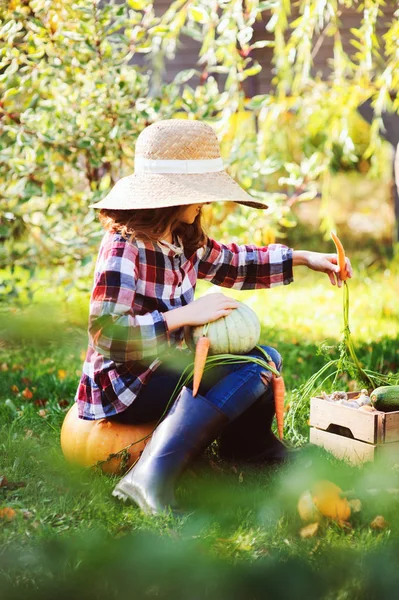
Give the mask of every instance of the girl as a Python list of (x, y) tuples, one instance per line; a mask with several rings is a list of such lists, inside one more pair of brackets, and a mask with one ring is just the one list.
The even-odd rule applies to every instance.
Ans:
[[(342, 286), (336, 255), (294, 250), (280, 244), (258, 247), (253, 245), (221, 244), (205, 235), (201, 225), (201, 209), (204, 204), (229, 200), (262, 209), (268, 208), (247, 194), (224, 170), (217, 137), (211, 126), (198, 121), (171, 119), (154, 123), (141, 132), (136, 141), (134, 174), (121, 179), (104, 199), (91, 206), (100, 209), (100, 220), (106, 231), (99, 248), (90, 302), (88, 350), (76, 396), (80, 419), (107, 418), (127, 422), (149, 422), (161, 418), (183, 369), (193, 358), (191, 352), (183, 347), (183, 326), (203, 325), (228, 315), (238, 306), (237, 301), (219, 292), (194, 300), (197, 277), (221, 286), (238, 289), (260, 289), (293, 282), (293, 266), (302, 265), (328, 274), (332, 284)], [(204, 374), (199, 393), (193, 398), (191, 387), (183, 387), (176, 400), (154, 432), (137, 463), (119, 482), (112, 493), (117, 497), (134, 501), (144, 512), (156, 514), (170, 508), (178, 510), (174, 494), (175, 485), (184, 468), (219, 435), (220, 455), (226, 459), (241, 459), (260, 462), (279, 461), (287, 458), (287, 449), (271, 432), (274, 404), (269, 375), (253, 362), (214, 368)], [(264, 347), (280, 370), (282, 358), (274, 348)], [(351, 264), (347, 261), (348, 276), (352, 276)]]

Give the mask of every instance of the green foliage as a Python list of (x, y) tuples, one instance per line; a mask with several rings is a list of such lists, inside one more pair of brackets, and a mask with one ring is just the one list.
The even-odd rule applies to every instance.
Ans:
[[(11, 2), (4, 19), (0, 35), (3, 41), (1, 85), (3, 89), (0, 167), (1, 193), (6, 210), (2, 215), (3, 261), (29, 268), (61, 264), (67, 268), (78, 267), (85, 273), (98, 236), (98, 227), (93, 229), (94, 212), (86, 209), (89, 201), (100, 197), (124, 171), (133, 169), (131, 141), (150, 119), (151, 105), (144, 100), (148, 90), (148, 75), (128, 66), (131, 41), (125, 34), (117, 33), (122, 24), (134, 27), (140, 22), (139, 14), (116, 5), (108, 5), (100, 9), (95, 2), (57, 3), (43, 2)], [(137, 50), (143, 50), (145, 46), (138, 26)], [(133, 111), (138, 101), (141, 110)]]
[[(157, 120), (176, 117), (203, 120), (213, 125), (219, 137), (227, 170), (247, 191), (271, 205), (266, 216), (242, 207), (215, 206), (211, 233), (265, 245), (296, 223), (291, 206), (328, 192), (328, 174), (331, 170), (357, 169), (379, 175), (383, 158), (378, 134), (378, 118), (370, 130), (354, 113), (358, 104), (372, 94), (377, 111), (397, 107), (397, 100), (388, 93), (397, 87), (397, 21), (393, 21), (383, 40), (376, 40), (375, 27), (382, 8), (380, 1), (358, 6), (362, 16), (361, 28), (352, 30), (356, 53), (350, 57), (343, 52), (340, 33), (339, 3), (302, 0), (298, 3), (299, 15), (294, 20), (289, 2), (232, 1), (216, 3), (210, 0), (176, 1), (161, 16), (155, 16), (153, 2), (122, 2), (26, 0), (10, 0), (0, 8), (0, 241), (0, 266), (28, 268), (32, 278), (40, 267), (62, 267), (59, 283), (66, 286), (71, 276), (75, 282), (90, 276), (101, 230), (88, 203), (100, 199), (121, 176), (134, 172), (134, 142), (144, 127)], [(253, 51), (272, 45), (276, 87), (268, 94), (246, 99), (243, 82), (261, 70)], [(198, 61), (168, 84), (162, 81), (163, 64), (181, 50), (181, 34), (201, 42)], [(313, 45), (325, 35), (335, 37), (331, 77), (325, 82), (311, 75)], [(253, 41), (253, 28), (257, 20), (264, 19), (268, 39)], [(214, 78), (217, 73), (227, 76), (221, 90)], [(17, 292), (6, 279), (2, 293)], [(194, 74), (201, 76), (198, 86), (189, 85)], [(323, 223), (326, 230), (330, 224), (325, 217)]]
[[(240, 556), (233, 562), (213, 555), (209, 540), (197, 540), (200, 522), (174, 538), (147, 533), (133, 533), (115, 540), (100, 531), (66, 537), (54, 536), (33, 543), (21, 553), (15, 543), (8, 548), (3, 559), (5, 574), (1, 576), (0, 582), (8, 600), (42, 599), (49, 600), (55, 596), (63, 600), (68, 600), (71, 596), (91, 600), (115, 599), (132, 596), (139, 598), (154, 597), (171, 600), (192, 597), (210, 600), (245, 600), (249, 595), (254, 600), (277, 597), (286, 600), (302, 597), (311, 600), (327, 600), (332, 597), (349, 597), (355, 600), (363, 598), (387, 600), (394, 595), (398, 584), (396, 564), (399, 552), (397, 540), (360, 552), (352, 548), (322, 548), (314, 557), (315, 540), (303, 541), (303, 552), (295, 555), (287, 547), (294, 540), (286, 538), (287, 546), (278, 552), (259, 546), (259, 557), (254, 561), (243, 560)], [(254, 530), (231, 541), (233, 548), (253, 544)], [(226, 547), (231, 540), (224, 540)]]

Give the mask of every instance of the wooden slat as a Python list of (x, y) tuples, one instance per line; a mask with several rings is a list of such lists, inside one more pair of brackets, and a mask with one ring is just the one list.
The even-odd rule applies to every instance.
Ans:
[(364, 462), (373, 461), (377, 446), (373, 444), (369, 444), (359, 441), (323, 431), (315, 428), (310, 428), (310, 443), (311, 443), (324, 448), (339, 459), (345, 460), (355, 465), (358, 465)]
[(399, 411), (395, 411), (393, 412), (385, 414), (385, 443), (390, 443), (394, 442), (399, 441)]
[[(370, 413), (364, 412), (348, 407), (331, 403), (320, 398), (313, 397), (310, 403), (310, 425), (322, 430), (327, 430), (330, 425), (336, 425), (348, 428), (352, 433), (355, 439), (374, 444), (380, 441), (381, 437), (379, 430), (379, 422), (378, 413)], [(353, 393), (348, 396), (350, 397), (357, 394)]]
[(377, 456), (383, 455), (386, 454), (390, 454), (399, 459), (399, 442), (397, 441), (395, 442), (378, 445), (376, 449)]

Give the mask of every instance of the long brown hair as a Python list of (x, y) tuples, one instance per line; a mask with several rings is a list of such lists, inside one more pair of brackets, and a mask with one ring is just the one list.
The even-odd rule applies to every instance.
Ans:
[(207, 237), (202, 227), (201, 220), (201, 214), (199, 213), (192, 224), (188, 224), (181, 222), (179, 218), (181, 214), (187, 207), (185, 206), (173, 206), (160, 208), (123, 210), (101, 209), (99, 213), (99, 219), (104, 229), (111, 232), (120, 233), (126, 240), (131, 241), (136, 238), (149, 240), (154, 242), (163, 238), (168, 230), (180, 236), (182, 240), (186, 256), (190, 256), (200, 247), (206, 243)]

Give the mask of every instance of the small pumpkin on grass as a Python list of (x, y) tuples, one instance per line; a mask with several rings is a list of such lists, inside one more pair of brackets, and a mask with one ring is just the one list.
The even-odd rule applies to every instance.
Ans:
[[(119, 423), (106, 419), (101, 419), (93, 421), (79, 419), (77, 403), (75, 403), (66, 414), (61, 431), (61, 448), (67, 461), (84, 466), (93, 466), (100, 461), (105, 461), (100, 465), (104, 473), (114, 474), (119, 473), (124, 467), (129, 468), (139, 457), (155, 427), (156, 423), (148, 423), (137, 425)], [(110, 456), (128, 447), (125, 453), (125, 460), (123, 460), (123, 454), (107, 460)]]
[(327, 480), (321, 480), (314, 483), (310, 490), (307, 490), (301, 494), (297, 506), (298, 512), (302, 520), (306, 522), (312, 522), (319, 521), (322, 516), (326, 517), (339, 522), (347, 522), (351, 515), (351, 508), (348, 500), (344, 497), (341, 489), (333, 483)]
[(347, 521), (351, 514), (351, 509), (349, 503), (346, 498), (342, 497), (342, 490), (332, 482), (325, 480), (321, 480), (314, 484), (311, 489), (313, 500), (316, 507), (322, 515), (338, 521)]

